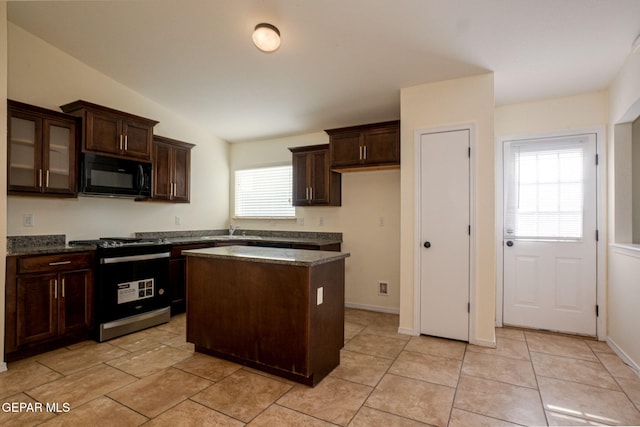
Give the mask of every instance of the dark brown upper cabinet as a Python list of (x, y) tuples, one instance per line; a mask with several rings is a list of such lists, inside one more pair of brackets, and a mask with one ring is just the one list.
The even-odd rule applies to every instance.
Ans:
[(316, 206), (320, 205), (331, 206), (341, 206), (341, 178), (340, 174), (330, 170), (329, 157), (329, 146), (326, 144), (320, 145), (289, 148), (292, 153), (293, 179), (293, 197), (292, 202), (294, 206)]
[(391, 169), (400, 167), (400, 121), (395, 121), (386, 122), (326, 130), (330, 137), (330, 162), (332, 170), (343, 172), (354, 170), (369, 169)]
[(153, 141), (153, 190), (152, 199), (186, 203), (190, 202), (190, 159), (191, 149), (195, 146), (189, 143), (155, 135)]
[(147, 161), (151, 161), (151, 150), (153, 135), (153, 127), (159, 122), (85, 101), (79, 100), (59, 107), (65, 112), (82, 118), (82, 151), (101, 154), (130, 159)]
[(77, 163), (78, 119), (72, 116), (15, 101), (8, 100), (8, 139), (7, 143), (8, 155), (7, 177), (8, 181), (8, 194), (17, 195), (42, 195), (64, 197), (77, 197)]

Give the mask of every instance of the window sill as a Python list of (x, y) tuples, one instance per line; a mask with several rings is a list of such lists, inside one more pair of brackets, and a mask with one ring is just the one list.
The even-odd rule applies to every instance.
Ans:
[(294, 216), (290, 217), (239, 217), (235, 216), (231, 218), (233, 219), (231, 220), (239, 220), (237, 221), (246, 220), (264, 220), (273, 221), (277, 220), (290, 221), (294, 221), (298, 218)]

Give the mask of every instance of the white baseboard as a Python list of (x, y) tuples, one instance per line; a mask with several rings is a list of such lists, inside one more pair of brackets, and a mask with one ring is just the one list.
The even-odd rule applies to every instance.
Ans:
[(469, 344), (480, 346), (483, 347), (494, 348), (498, 347), (496, 341), (481, 340), (475, 339), (469, 339)]
[(399, 309), (393, 308), (375, 306), (353, 303), (346, 302), (344, 307), (350, 308), (366, 310), (370, 311), (386, 313), (399, 315)]
[(636, 375), (640, 377), (640, 366), (625, 353), (609, 336), (606, 340), (609, 345), (614, 351), (636, 374)]
[(398, 333), (413, 336), (419, 336), (420, 334), (415, 331), (411, 328), (407, 328), (399, 327), (398, 329)]

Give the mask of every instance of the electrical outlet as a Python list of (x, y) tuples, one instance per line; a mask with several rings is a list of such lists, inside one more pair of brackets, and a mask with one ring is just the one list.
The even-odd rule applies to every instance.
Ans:
[(383, 281), (379, 282), (379, 295), (388, 295), (388, 283), (386, 282), (381, 282)]
[(384, 227), (385, 223), (384, 218), (383, 216), (380, 216), (378, 220), (378, 224), (380, 227)]
[(298, 220), (298, 225), (299, 225), (303, 226), (304, 224), (304, 217), (299, 217)]
[(176, 215), (175, 218), (175, 225), (181, 225), (181, 217)]
[(32, 227), (35, 225), (35, 221), (34, 214), (32, 213), (27, 213), (23, 215), (23, 226), (26, 227)]
[(319, 226), (323, 226), (324, 224), (324, 219), (321, 215), (318, 220), (318, 224)]

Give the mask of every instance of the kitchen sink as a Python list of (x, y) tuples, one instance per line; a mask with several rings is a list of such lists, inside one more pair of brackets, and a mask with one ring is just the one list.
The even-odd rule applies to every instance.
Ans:
[(259, 240), (263, 238), (261, 236), (245, 235), (216, 235), (214, 236), (204, 236), (200, 239), (205, 240), (224, 240), (222, 241), (231, 240)]

